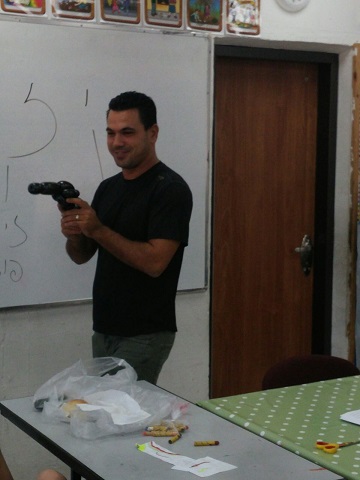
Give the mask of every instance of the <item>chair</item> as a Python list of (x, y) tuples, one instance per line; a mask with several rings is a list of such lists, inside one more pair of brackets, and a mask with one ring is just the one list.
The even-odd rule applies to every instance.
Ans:
[(326, 355), (313, 354), (309, 355), (295, 356), (283, 360), (270, 367), (263, 377), (262, 386), (263, 390), (315, 382), (325, 380), (351, 376), (360, 375), (360, 370), (354, 364), (347, 360), (342, 358)]

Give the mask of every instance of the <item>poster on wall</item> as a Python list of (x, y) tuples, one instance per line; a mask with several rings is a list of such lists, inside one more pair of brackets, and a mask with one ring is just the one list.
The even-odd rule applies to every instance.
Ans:
[(5, 12), (23, 14), (32, 14), (43, 15), (45, 12), (45, 6), (46, 0), (1, 0), (1, 9)]
[(52, 0), (51, 4), (52, 6), (52, 13), (53, 17), (81, 19), (82, 20), (90, 20), (94, 19), (94, 0)]
[(260, 0), (227, 0), (227, 32), (237, 34), (249, 34), (256, 35), (260, 33)]
[(189, 29), (213, 31), (214, 32), (220, 32), (223, 27), (222, 17), (223, 7), (223, 0), (187, 0), (187, 26)]
[(101, 0), (101, 16), (102, 20), (114, 22), (136, 24), (140, 23), (140, 0)]
[(173, 27), (178, 28), (182, 27), (182, 11), (183, 5), (182, 0), (144, 0), (145, 4), (145, 20), (148, 25), (157, 25), (167, 27)]

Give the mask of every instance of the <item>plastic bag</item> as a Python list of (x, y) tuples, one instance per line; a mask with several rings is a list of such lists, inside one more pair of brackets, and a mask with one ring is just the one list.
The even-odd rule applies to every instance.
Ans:
[(82, 398), (86, 395), (102, 390), (106, 390), (113, 387), (118, 388), (124, 385), (130, 384), (136, 381), (137, 375), (134, 369), (124, 360), (113, 357), (102, 357), (89, 359), (84, 361), (80, 360), (70, 367), (62, 371), (51, 378), (36, 391), (34, 397), (34, 406), (38, 409), (43, 409), (44, 402), (55, 401), (62, 402), (69, 399)]
[[(167, 419), (176, 420), (185, 414), (188, 406), (187, 402), (166, 392), (137, 381), (136, 371), (126, 361), (113, 357), (103, 357), (78, 362), (51, 378), (36, 391), (33, 400), (35, 408), (42, 409), (42, 414), (47, 420), (57, 422), (69, 422), (71, 433), (77, 437), (89, 439), (93, 439), (115, 434), (122, 434), (144, 429), (149, 425)], [(70, 415), (64, 410), (67, 400), (82, 399), (87, 403), (77, 405)]]

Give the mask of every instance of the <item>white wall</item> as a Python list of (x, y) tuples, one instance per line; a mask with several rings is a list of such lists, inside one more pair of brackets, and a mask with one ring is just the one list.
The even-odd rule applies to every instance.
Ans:
[(343, 0), (311, 0), (309, 5), (301, 11), (294, 13), (290, 13), (280, 8), (275, 0), (266, 0), (261, 3), (262, 19), (262, 37), (271, 40), (302, 41), (308, 43), (315, 43), (346, 45), (353, 45), (354, 39), (358, 38), (360, 23), (360, 14), (358, 6), (358, 2), (352, 0), (344, 2)]
[[(339, 97), (335, 207), (335, 237), (332, 354), (347, 357), (346, 327), (349, 311), (349, 293), (348, 286), (349, 264), (348, 236), (350, 198), (352, 90), (352, 45), (360, 40), (360, 12), (358, 0), (312, 0), (305, 10), (292, 14), (281, 10), (275, 0), (263, 0), (261, 7), (261, 35), (257, 37), (250, 36), (217, 38), (216, 42), (275, 48), (285, 48), (335, 52), (340, 54)], [(37, 387), (52, 375), (82, 358), (90, 357), (91, 315), (91, 304), (71, 304), (63, 306), (0, 310), (0, 370), (1, 374), (0, 399), (32, 395)], [(209, 291), (177, 295), (177, 307), (179, 331), (174, 349), (160, 376), (159, 385), (193, 401), (206, 398), (208, 394), (209, 354)], [(68, 475), (68, 470), (50, 454), (7, 422), (0, 419), (0, 444), (16, 478), (33, 478), (40, 467), (55, 466)], [(148, 66), (151, 70), (151, 58)], [(209, 85), (212, 89), (212, 77)]]
[(336, 178), (335, 203), (334, 260), (332, 323), (332, 354), (347, 358), (348, 350), (347, 327), (350, 312), (349, 293), (350, 258), (349, 245), (349, 229), (351, 196), (350, 195), (351, 155), (352, 109), (352, 63), (353, 59), (352, 50), (348, 50), (339, 55), (340, 64), (338, 115), (338, 132)]

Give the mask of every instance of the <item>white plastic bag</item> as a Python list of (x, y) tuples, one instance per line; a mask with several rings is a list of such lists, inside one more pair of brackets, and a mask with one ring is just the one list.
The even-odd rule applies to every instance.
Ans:
[[(166, 392), (137, 381), (136, 371), (126, 361), (113, 357), (103, 357), (88, 360), (84, 362), (80, 361), (51, 378), (35, 392), (33, 401), (35, 408), (42, 409), (42, 414), (47, 420), (57, 422), (70, 422), (70, 430), (73, 435), (80, 438), (93, 439), (109, 435), (127, 433), (143, 429), (148, 425), (160, 422), (165, 419), (177, 420), (185, 414), (188, 406), (187, 402)], [(75, 410), (69, 416), (63, 408), (67, 401), (74, 399), (84, 399), (87, 403), (83, 405), (77, 405)]]
[(111, 388), (120, 388), (121, 386), (130, 384), (136, 381), (137, 377), (135, 370), (124, 360), (113, 357), (101, 357), (97, 358), (92, 358), (84, 361), (80, 360), (70, 367), (60, 372), (51, 378), (40, 387), (34, 394), (34, 406), (38, 409), (42, 409), (45, 402), (62, 402), (71, 399), (82, 398), (86, 395)]

